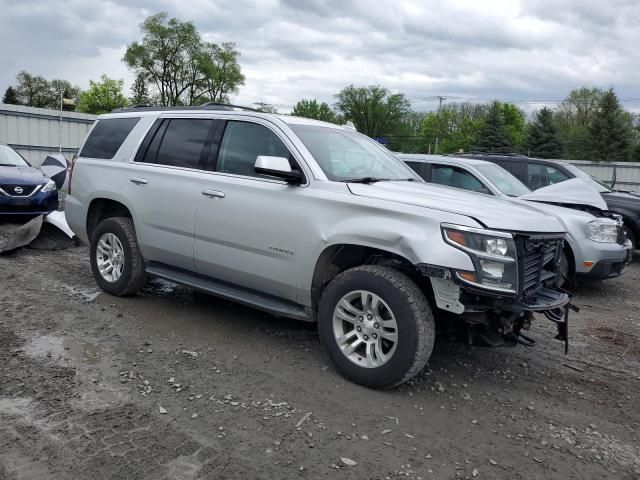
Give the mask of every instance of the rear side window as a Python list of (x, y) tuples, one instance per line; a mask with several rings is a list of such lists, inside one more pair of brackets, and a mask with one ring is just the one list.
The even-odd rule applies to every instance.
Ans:
[[(214, 121), (209, 119), (171, 119), (164, 131), (158, 151), (155, 163), (164, 165), (195, 169), (199, 169), (203, 168), (202, 162), (203, 158), (202, 154), (206, 144), (209, 132), (213, 125)], [(157, 135), (161, 133), (159, 130)]]
[(261, 177), (254, 169), (256, 158), (261, 155), (290, 158), (290, 153), (287, 148), (279, 138), (267, 128), (261, 125), (245, 122), (229, 121), (226, 126), (218, 157), (216, 171), (246, 176)]
[(550, 185), (564, 181), (569, 179), (568, 175), (556, 168), (552, 166), (537, 163), (529, 162), (528, 169), (528, 184), (531, 189), (534, 190)]
[(125, 118), (114, 118), (99, 120), (92, 130), (83, 147), (80, 156), (84, 157), (102, 159), (112, 159), (131, 131), (141, 118), (138, 117), (129, 117)]

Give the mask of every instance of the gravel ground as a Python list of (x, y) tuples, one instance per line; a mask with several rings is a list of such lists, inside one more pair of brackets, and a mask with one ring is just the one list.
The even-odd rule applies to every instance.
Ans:
[(640, 314), (640, 263), (633, 264), (622, 278), (578, 287), (575, 302), (583, 310), (572, 318), (570, 354), (565, 357), (561, 343), (553, 339), (554, 325), (539, 317), (530, 333), (539, 341), (536, 347), (489, 349), (466, 346), (446, 338), (439, 338), (429, 365), (414, 381), (390, 392), (373, 391), (351, 384), (336, 374), (321, 350), (314, 326), (276, 318), (163, 282), (153, 281), (141, 296), (120, 299), (100, 293), (90, 273), (86, 247), (59, 252), (20, 251), (0, 260), (0, 479), (290, 479), (294, 478), (413, 479), (489, 478), (494, 479), (640, 479)]

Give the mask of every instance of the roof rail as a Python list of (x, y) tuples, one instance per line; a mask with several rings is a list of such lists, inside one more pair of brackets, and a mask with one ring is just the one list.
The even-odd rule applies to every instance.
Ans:
[(445, 154), (445, 156), (491, 156), (514, 157), (521, 157), (526, 158), (527, 156), (523, 154), (513, 152), (505, 153), (493, 152), (471, 151), (466, 152), (458, 153)]
[(248, 107), (236, 105), (213, 102), (208, 102), (200, 105), (186, 106), (155, 106), (142, 104), (138, 104), (121, 108), (112, 109), (112, 113), (119, 113), (137, 111), (160, 111), (183, 110), (239, 110), (263, 113), (259, 110)]

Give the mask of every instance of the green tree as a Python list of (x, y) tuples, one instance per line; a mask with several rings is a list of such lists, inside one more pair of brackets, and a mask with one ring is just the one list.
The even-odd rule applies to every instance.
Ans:
[(535, 121), (530, 124), (526, 141), (526, 145), (529, 156), (541, 158), (560, 158), (562, 154), (562, 147), (557, 136), (557, 130), (553, 120), (553, 113), (548, 107), (543, 107), (536, 115)]
[(633, 150), (632, 154), (631, 155), (631, 159), (629, 159), (633, 162), (640, 162), (640, 143), (638, 143)]
[(514, 104), (501, 102), (500, 105), (503, 114), (505, 129), (505, 134), (513, 152), (521, 150), (526, 134), (526, 127), (525, 116), (522, 110)]
[(572, 90), (555, 111), (554, 118), (558, 133), (558, 137), (563, 147), (562, 158), (573, 159), (590, 159), (590, 137), (589, 126), (604, 93), (602, 89), (581, 87), (580, 89)]
[(139, 73), (136, 77), (135, 81), (131, 87), (131, 96), (129, 100), (130, 104), (135, 105), (149, 105), (151, 101), (147, 84), (147, 81), (143, 73)]
[(11, 86), (9, 86), (6, 90), (2, 100), (2, 103), (7, 104), (20, 104), (20, 101), (17, 94), (16, 90)]
[(240, 53), (232, 42), (226, 42), (219, 45), (212, 43), (206, 43), (204, 46), (204, 52), (200, 66), (204, 75), (203, 85), (198, 93), (197, 100), (204, 96), (211, 102), (226, 103), (230, 102), (230, 96), (238, 93), (239, 87), (245, 83), (245, 77), (242, 73), (238, 60)]
[(321, 103), (314, 99), (307, 100), (306, 98), (297, 102), (292, 111), (292, 115), (301, 117), (314, 119), (329, 122), (336, 123), (336, 116), (327, 103), (323, 102)]
[(589, 146), (590, 150), (590, 158), (597, 161), (626, 161), (630, 157), (633, 135), (632, 118), (621, 106), (615, 93), (612, 88), (604, 93), (592, 118), (588, 128), (590, 136)]
[(21, 104), (34, 107), (43, 108), (60, 109), (61, 94), (62, 98), (72, 100), (69, 102), (63, 102), (63, 108), (72, 111), (80, 93), (79, 87), (73, 85), (66, 80), (56, 79), (49, 81), (43, 77), (38, 75), (34, 75), (25, 71), (20, 71), (16, 77), (16, 86), (14, 87), (17, 99)]
[(237, 61), (239, 54), (233, 43), (216, 44), (203, 42), (197, 30), (192, 22), (184, 22), (174, 18), (169, 19), (167, 13), (163, 12), (147, 18), (140, 26), (143, 37), (140, 42), (134, 42), (128, 45), (122, 61), (137, 74), (143, 74), (149, 83), (154, 86), (160, 105), (190, 105), (207, 101), (226, 102), (231, 94), (237, 93), (239, 86), (244, 84), (244, 76)]
[(77, 111), (85, 113), (97, 114), (101, 114), (110, 112), (114, 109), (123, 107), (127, 104), (127, 100), (123, 93), (123, 80), (110, 79), (106, 75), (102, 75), (101, 80), (97, 82), (91, 81), (89, 90), (81, 94), (77, 107)]
[(487, 109), (486, 105), (467, 103), (452, 103), (444, 106), (437, 111), (427, 113), (423, 121), (420, 134), (423, 154), (428, 152), (441, 154), (458, 152), (460, 150), (469, 151), (476, 145), (479, 131), (484, 124)]
[(479, 131), (477, 141), (474, 149), (482, 152), (503, 153), (508, 153), (512, 151), (512, 146), (509, 140), (505, 126), (505, 119), (504, 110), (500, 102), (494, 101), (490, 106), (483, 126)]
[(410, 103), (403, 94), (391, 94), (388, 89), (377, 85), (365, 87), (357, 87), (350, 85), (336, 95), (337, 101), (335, 106), (343, 115), (346, 120), (351, 120), (358, 131), (371, 137), (381, 137), (387, 134), (393, 133), (406, 114), (410, 113)]

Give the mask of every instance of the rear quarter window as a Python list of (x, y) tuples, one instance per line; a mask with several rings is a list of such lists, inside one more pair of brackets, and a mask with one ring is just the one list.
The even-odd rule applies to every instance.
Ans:
[(84, 157), (102, 159), (112, 159), (131, 131), (141, 118), (138, 117), (128, 117), (124, 118), (115, 118), (99, 120), (89, 135), (80, 153), (79, 157)]

